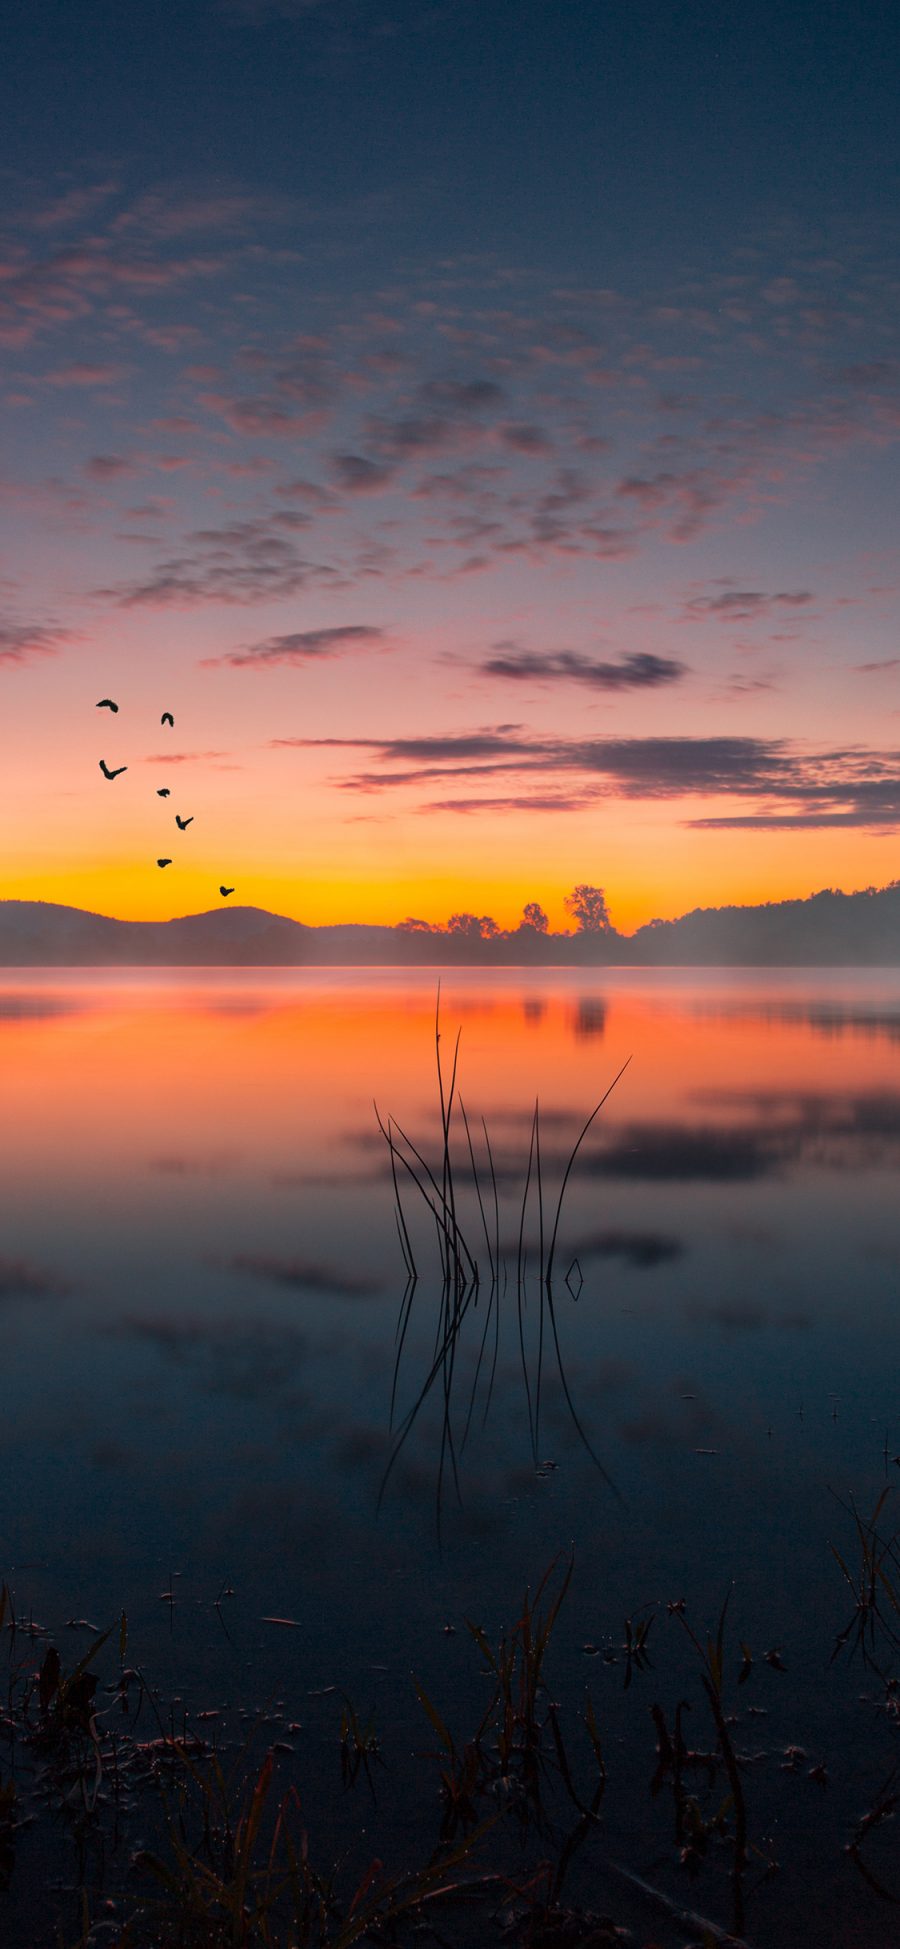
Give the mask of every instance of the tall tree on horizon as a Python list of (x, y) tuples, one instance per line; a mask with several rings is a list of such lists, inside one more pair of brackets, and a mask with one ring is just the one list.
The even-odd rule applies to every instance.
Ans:
[(604, 889), (585, 883), (578, 883), (564, 899), (564, 906), (576, 921), (579, 932), (592, 933), (607, 933), (613, 931), (612, 922), (608, 911)]

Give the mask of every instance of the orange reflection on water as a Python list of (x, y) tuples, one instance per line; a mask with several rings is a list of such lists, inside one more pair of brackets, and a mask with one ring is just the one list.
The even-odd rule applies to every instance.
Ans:
[[(100, 1171), (113, 1181), (155, 1160), (174, 1174), (238, 1156), (267, 1172), (313, 1168), (375, 1129), (373, 1102), (419, 1131), (435, 1114), (435, 978), (382, 971), (322, 973), (253, 971), (112, 975), (8, 972), (0, 986), (0, 1039), (4, 1108), (3, 1155), (7, 1183), (42, 1172), (45, 1183), (77, 1182)], [(891, 1085), (900, 1067), (900, 994), (887, 976), (810, 990), (810, 979), (746, 977), (550, 975), (510, 971), (500, 976), (454, 975), (445, 983), (441, 1008), (442, 1052), (447, 1071), (461, 1030), (459, 1081), (468, 1108), (480, 1115), (526, 1114), (537, 1096), (548, 1114), (586, 1115), (628, 1057), (631, 1061), (603, 1114), (604, 1126), (676, 1119), (698, 1124), (733, 1115), (734, 1102), (807, 1096), (876, 1093)]]

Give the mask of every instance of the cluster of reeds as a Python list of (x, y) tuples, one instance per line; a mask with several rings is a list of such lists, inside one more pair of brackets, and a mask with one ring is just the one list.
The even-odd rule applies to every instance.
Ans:
[[(567, 1728), (549, 1685), (548, 1651), (572, 1577), (572, 1562), (551, 1565), (496, 1642), (474, 1621), (468, 1627), (489, 1693), (473, 1730), (464, 1739), (450, 1733), (444, 1713), (416, 1680), (415, 1692), (435, 1736), (439, 1830), (431, 1853), (422, 1864), (389, 1872), (377, 1855), (354, 1873), (316, 1861), (299, 1790), (281, 1779), (274, 1749), (254, 1761), (252, 1731), (233, 1754), (163, 1716), (141, 1674), (125, 1666), (126, 1623), (119, 1623), (117, 1670), (102, 1686), (95, 1667), (117, 1630), (103, 1632), (70, 1671), (34, 1620), (19, 1622), (5, 1592), (0, 1601), (10, 1645), (9, 1724), (19, 1741), (21, 1779), (36, 1762), (46, 1809), (66, 1816), (78, 1842), (81, 1918), (77, 1936), (60, 1929), (60, 1949), (346, 1949), (366, 1938), (387, 1942), (410, 1924), (420, 1928), (434, 1911), (475, 1903), (483, 1925), (526, 1949), (555, 1949), (558, 1944), (614, 1945), (622, 1936), (614, 1921), (563, 1904), (570, 1863), (588, 1838), (599, 1836), (606, 1769), (597, 1718), (588, 1693), (574, 1729)], [(338, 1738), (344, 1784), (349, 1787), (380, 1757), (375, 1731), (343, 1696)], [(597, 1855), (595, 1865), (633, 1885), (669, 1916), (697, 1920), (617, 1863)], [(123, 1860), (139, 1805), (142, 1826), (150, 1816), (157, 1838)], [(116, 1898), (89, 1892), (93, 1865), (104, 1857)], [(511, 1867), (501, 1835), (515, 1835), (517, 1865)], [(9, 1870), (15, 1856), (16, 1812), (9, 1831)], [(137, 1737), (140, 1716), (151, 1718), (150, 1736)], [(711, 1940), (725, 1939), (711, 1922), (703, 1925)]]
[[(309, 1834), (299, 1793), (293, 1785), (280, 1794), (275, 1787), (274, 1754), (268, 1752), (257, 1773), (248, 1777), (241, 1767), (226, 1770), (216, 1753), (194, 1758), (182, 1746), (177, 1749), (178, 1777), (165, 1796), (165, 1850), (139, 1855), (135, 1865), (155, 1882), (157, 1892), (135, 1906), (116, 1949), (163, 1942), (167, 1949), (345, 1949), (376, 1933), (387, 1939), (400, 1920), (420, 1917), (437, 1894), (450, 1898), (470, 1852), (468, 1843), (443, 1851), (415, 1872), (388, 1874), (379, 1858), (371, 1860), (354, 1886), (344, 1890), (338, 1869), (318, 1867), (311, 1858)], [(347, 1744), (347, 1727), (342, 1722), (342, 1758)]]
[[(745, 1914), (745, 1878), (751, 1857), (746, 1800), (742, 1780), (742, 1763), (732, 1737), (733, 1720), (725, 1701), (726, 1666), (725, 1629), (729, 1598), (725, 1598), (714, 1637), (700, 1638), (689, 1622), (683, 1604), (671, 1605), (671, 1613), (683, 1627), (698, 1657), (701, 1687), (710, 1708), (715, 1742), (706, 1750), (688, 1744), (684, 1736), (685, 1701), (678, 1701), (670, 1727), (659, 1703), (650, 1707), (657, 1733), (657, 1765), (650, 1791), (654, 1798), (667, 1785), (672, 1793), (675, 1839), (681, 1863), (692, 1875), (697, 1873), (713, 1840), (723, 1845), (731, 1857), (730, 1875), (734, 1931), (743, 1932)], [(754, 1660), (745, 1642), (741, 1645), (742, 1660), (736, 1683), (742, 1686), (750, 1676)], [(711, 1806), (705, 1807), (698, 1792), (688, 1783), (699, 1773), (705, 1776)], [(775, 1868), (772, 1860), (755, 1850), (765, 1876)], [(724, 1796), (717, 1788), (722, 1772), (726, 1783)]]
[(870, 1518), (861, 1517), (855, 1503), (851, 1502), (848, 1511), (853, 1520), (859, 1553), (858, 1567), (853, 1571), (833, 1543), (831, 1549), (854, 1599), (854, 1609), (847, 1624), (838, 1635), (832, 1656), (833, 1660), (849, 1646), (851, 1651), (859, 1650), (863, 1661), (887, 1678), (888, 1674), (879, 1661), (885, 1652), (900, 1650), (900, 1553), (897, 1534), (883, 1535), (877, 1527), (891, 1492), (885, 1487)]
[[(0, 1630), (7, 1639), (8, 1679), (0, 1729), (8, 1755), (9, 1775), (0, 1779), (0, 1895), (10, 1885), (20, 1830), (33, 1823), (35, 1791), (53, 1822), (64, 1820), (75, 1842), (81, 1893), (81, 1920), (76, 1939), (59, 1924), (59, 1949), (312, 1949), (348, 1949), (375, 1930), (391, 1931), (403, 1918), (420, 1916), (433, 1897), (452, 1898), (470, 1853), (471, 1841), (441, 1847), (422, 1867), (389, 1875), (376, 1858), (348, 1888), (337, 1869), (314, 1865), (298, 1789), (278, 1790), (274, 1750), (252, 1764), (252, 1731), (228, 1763), (215, 1746), (170, 1717), (167, 1725), (142, 1674), (125, 1666), (126, 1620), (95, 1637), (87, 1653), (66, 1671), (57, 1648), (32, 1618), (20, 1619), (7, 1585), (0, 1586)], [(345, 1697), (339, 1731), (343, 1778), (348, 1785), (377, 1757), (378, 1742)], [(112, 1864), (139, 1806), (157, 1828), (158, 1841), (123, 1860), (117, 1878)], [(100, 1901), (98, 1917), (88, 1890), (90, 1852), (105, 1859), (119, 1898)], [(118, 1671), (101, 1689), (95, 1664), (116, 1635), (119, 1649)], [(151, 1736), (139, 1738), (137, 1721), (146, 1710), (155, 1723)]]
[(526, 1591), (516, 1623), (492, 1646), (483, 1628), (467, 1619), (468, 1629), (483, 1661), (483, 1672), (490, 1682), (490, 1697), (474, 1733), (460, 1746), (453, 1738), (445, 1722), (420, 1683), (414, 1680), (416, 1693), (438, 1738), (444, 1838), (468, 1831), (497, 1806), (512, 1812), (521, 1826), (550, 1831), (547, 1788), (562, 1783), (582, 1818), (595, 1818), (605, 1787), (605, 1768), (592, 1705), (588, 1696), (585, 1717), (597, 1768), (597, 1780), (589, 1806), (576, 1792), (560, 1726), (559, 1712), (546, 1684), (545, 1663), (550, 1639), (571, 1580), (573, 1564), (570, 1560), (557, 1590), (551, 1590), (555, 1564), (543, 1575), (533, 1598)]
[[(900, 1676), (894, 1668), (895, 1655), (900, 1648), (900, 1533), (883, 1531), (878, 1527), (889, 1500), (890, 1489), (884, 1488), (869, 1519), (861, 1516), (854, 1502), (838, 1504), (852, 1517), (858, 1553), (856, 1567), (851, 1567), (843, 1553), (832, 1543), (831, 1550), (855, 1602), (851, 1617), (836, 1637), (832, 1663), (845, 1651), (851, 1659), (858, 1652), (864, 1665), (882, 1681), (883, 1716), (895, 1735), (900, 1735)], [(872, 1840), (890, 1828), (900, 1807), (900, 1760), (894, 1760), (879, 1785), (871, 1805), (859, 1818), (845, 1850), (850, 1860), (879, 1899), (893, 1908), (900, 1907), (900, 1887), (894, 1875), (891, 1887), (873, 1865), (870, 1852)]]
[[(657, 1738), (657, 1763), (650, 1789), (653, 1797), (670, 1790), (678, 1859), (691, 1875), (697, 1874), (713, 1850), (728, 1857), (734, 1930), (743, 1930), (749, 1880), (755, 1870), (755, 1886), (766, 1880), (777, 1867), (767, 1847), (751, 1840), (743, 1774), (752, 1756), (740, 1753), (735, 1738), (736, 1715), (727, 1698), (726, 1598), (715, 1633), (704, 1638), (690, 1624), (682, 1601), (667, 1607), (686, 1634), (697, 1657), (701, 1688), (709, 1709), (712, 1737), (702, 1746), (685, 1737), (686, 1700), (679, 1700), (668, 1719), (658, 1703), (651, 1707)], [(900, 1680), (895, 1659), (900, 1647), (900, 1533), (881, 1527), (891, 1491), (883, 1490), (869, 1518), (862, 1515), (853, 1500), (835, 1499), (852, 1521), (857, 1557), (831, 1543), (830, 1548), (854, 1603), (850, 1617), (837, 1634), (831, 1659), (859, 1657), (864, 1667), (881, 1682), (880, 1717), (895, 1737), (900, 1736)], [(900, 1889), (895, 1874), (875, 1866), (873, 1851), (887, 1855), (889, 1837), (900, 1806), (900, 1756), (881, 1774), (870, 1805), (854, 1822), (844, 1852), (878, 1900), (895, 1911), (900, 1905)], [(782, 1771), (801, 1774), (822, 1789), (830, 1785), (829, 1769), (800, 1746), (787, 1746), (782, 1757)], [(732, 1666), (736, 1691), (748, 1683), (755, 1664), (749, 1645), (740, 1641), (740, 1664)], [(787, 1670), (779, 1650), (773, 1646), (757, 1661), (780, 1674)], [(879, 1704), (863, 1695), (861, 1705)], [(626, 1633), (626, 1656), (630, 1649), (630, 1633)]]
[[(406, 1285), (398, 1319), (390, 1417), (396, 1440), (384, 1483), (417, 1417), (436, 1385), (442, 1393), (442, 1433), (437, 1485), (438, 1510), (447, 1466), (459, 1494), (458, 1458), (468, 1439), (484, 1374), (482, 1421), (490, 1409), (500, 1347), (502, 1306), (512, 1290), (533, 1461), (538, 1464), (542, 1398), (547, 1350), (551, 1347), (560, 1385), (576, 1430), (597, 1468), (609, 1480), (578, 1415), (566, 1375), (557, 1314), (561, 1284), (577, 1299), (582, 1273), (574, 1258), (560, 1281), (561, 1227), (569, 1182), (584, 1141), (631, 1059), (624, 1063), (581, 1126), (565, 1161), (555, 1198), (545, 1184), (539, 1100), (535, 1101), (519, 1193), (514, 1253), (501, 1239), (500, 1198), (494, 1152), (484, 1116), (476, 1138), (458, 1085), (460, 1030), (456, 1036), (449, 1066), (443, 1060), (439, 987), (434, 1028), (439, 1120), (437, 1148), (430, 1158), (392, 1115), (375, 1114), (390, 1157), (396, 1226), (406, 1272)], [(437, 1313), (432, 1357), (410, 1408), (395, 1422), (400, 1368), (420, 1278), (412, 1220), (404, 1193), (410, 1195), (432, 1233), (437, 1255)], [(457, 1435), (451, 1411), (462, 1331), (470, 1315), (480, 1312), (481, 1326), (473, 1375)], [(530, 1300), (537, 1317), (533, 1354), (527, 1350), (525, 1319)]]
[(115, 1636), (119, 1646), (119, 1676), (114, 1689), (118, 1699), (126, 1697), (129, 1681), (136, 1675), (126, 1670), (127, 1620), (123, 1611), (119, 1624), (96, 1636), (85, 1654), (70, 1671), (64, 1671), (57, 1647), (48, 1643), (38, 1670), (33, 1667), (34, 1644), (39, 1633), (31, 1620), (18, 1620), (13, 1595), (4, 1581), (0, 1589), (0, 1633), (7, 1636), (7, 1672), (6, 1705), (0, 1723), (8, 1757), (9, 1777), (0, 1780), (0, 1890), (7, 1884), (12, 1871), (19, 1814), (17, 1763), (21, 1751), (37, 1756), (51, 1792), (77, 1832), (86, 1825), (95, 1812), (103, 1782), (115, 1765), (114, 1743), (106, 1740), (95, 1697), (98, 1681), (94, 1663), (108, 1641)]

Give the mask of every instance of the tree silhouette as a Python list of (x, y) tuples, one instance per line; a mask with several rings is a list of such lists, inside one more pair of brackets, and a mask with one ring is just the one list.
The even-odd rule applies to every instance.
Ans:
[(500, 931), (499, 926), (493, 918), (487, 915), (479, 916), (466, 912), (460, 912), (450, 916), (447, 923), (447, 933), (464, 937), (471, 940), (482, 939), (490, 939), (496, 937)]
[(548, 917), (538, 902), (532, 901), (524, 905), (521, 926), (540, 934), (546, 934), (548, 930)]
[(612, 924), (607, 908), (604, 890), (586, 883), (579, 883), (564, 900), (564, 906), (577, 922), (578, 931), (591, 934), (612, 932)]
[(397, 924), (396, 931), (405, 934), (431, 934), (438, 931), (433, 924), (423, 919), (415, 917), (408, 917)]

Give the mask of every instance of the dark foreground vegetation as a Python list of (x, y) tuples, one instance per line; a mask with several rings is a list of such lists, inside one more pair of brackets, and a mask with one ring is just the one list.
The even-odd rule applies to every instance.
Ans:
[[(5, 1942), (36, 1949), (349, 1949), (356, 1943), (512, 1944), (515, 1949), (611, 1949), (612, 1944), (710, 1946), (751, 1941), (759, 1891), (793, 1864), (781, 1858), (779, 1798), (801, 1785), (824, 1806), (830, 1783), (827, 1765), (798, 1743), (760, 1751), (761, 1699), (786, 1682), (780, 1651), (750, 1646), (732, 1626), (727, 1599), (709, 1634), (695, 1624), (684, 1601), (648, 1607), (602, 1644), (582, 1647), (634, 1702), (630, 1763), (645, 1776), (657, 1831), (655, 1881), (635, 1873), (614, 1842), (602, 1710), (588, 1685), (576, 1710), (556, 1700), (551, 1645), (574, 1571), (571, 1558), (553, 1563), (498, 1636), (467, 1619), (477, 1708), (465, 1725), (413, 1675), (423, 1741), (404, 1791), (430, 1814), (431, 1840), (415, 1855), (396, 1815), (379, 1823), (379, 1795), (391, 1764), (391, 1728), (376, 1728), (337, 1687), (324, 1702), (332, 1726), (324, 1751), (358, 1816), (357, 1841), (329, 1847), (316, 1814), (322, 1785), (292, 1759), (292, 1741), (272, 1738), (270, 1713), (244, 1731), (215, 1712), (166, 1707), (144, 1672), (130, 1665), (127, 1618), (96, 1636), (83, 1658), (64, 1663), (55, 1634), (19, 1613), (8, 1585), (0, 1589), (5, 1694), (0, 1726), (0, 1924)], [(835, 1867), (857, 1884), (861, 1909), (879, 1915), (881, 1932), (858, 1939), (896, 1942), (900, 1873), (892, 1857), (891, 1828), (900, 1799), (896, 1748), (900, 1686), (900, 1547), (885, 1523), (887, 1491), (868, 1520), (846, 1511), (847, 1551), (835, 1549), (835, 1591), (844, 1586), (844, 1620), (834, 1637), (833, 1660), (855, 1664), (851, 1683), (865, 1676), (875, 1794), (842, 1835)], [(41, 1883), (34, 1911), (50, 1921), (26, 1923), (15, 1894), (20, 1871)], [(814, 1919), (804, 1940), (818, 1941)]]

